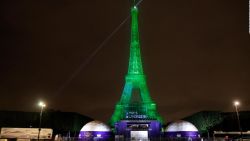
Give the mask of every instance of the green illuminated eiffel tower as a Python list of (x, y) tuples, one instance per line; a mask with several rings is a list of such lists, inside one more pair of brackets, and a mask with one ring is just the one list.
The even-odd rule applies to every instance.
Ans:
[(138, 24), (138, 9), (134, 3), (134, 5), (131, 9), (131, 31), (130, 52), (130, 56), (129, 60), (128, 73), (125, 78), (126, 82), (124, 88), (120, 101), (116, 104), (114, 113), (113, 114), (110, 120), (110, 126), (114, 126), (115, 123), (120, 121), (121, 120), (157, 120), (161, 122), (163, 121), (157, 112), (156, 107), (156, 105), (151, 98), (148, 89), (146, 82), (145, 76), (143, 72), (140, 49), (139, 35)]

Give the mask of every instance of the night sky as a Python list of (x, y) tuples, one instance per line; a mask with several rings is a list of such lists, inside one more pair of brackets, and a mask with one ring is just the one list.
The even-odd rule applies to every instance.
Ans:
[[(0, 110), (40, 111), (36, 103), (40, 100), (45, 100), (48, 109), (81, 113), (99, 120), (106, 121), (111, 117), (116, 103), (120, 98), (122, 92), (128, 64), (130, 32), (130, 19), (120, 29), (101, 49), (96, 55), (84, 64), (89, 57), (98, 47), (130, 13), (130, 0), (44, 0), (40, 1), (34, 0), (1, 0), (0, 5)], [(235, 98), (241, 101), (240, 110), (250, 110), (250, 37), (248, 31), (248, 0), (144, 0), (139, 7), (139, 21), (141, 46), (144, 68), (151, 97), (157, 104), (159, 113), (168, 121), (179, 119), (198, 111), (205, 110), (234, 111), (232, 102)], [(81, 66), (83, 66), (79, 73), (73, 73)]]

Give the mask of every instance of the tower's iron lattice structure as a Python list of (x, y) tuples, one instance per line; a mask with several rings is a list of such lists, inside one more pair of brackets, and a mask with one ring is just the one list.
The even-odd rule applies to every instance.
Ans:
[(156, 120), (162, 122), (162, 118), (158, 114), (155, 102), (151, 99), (148, 88), (146, 83), (146, 79), (143, 70), (142, 61), (141, 57), (140, 46), (139, 34), (138, 25), (138, 9), (135, 3), (134, 4), (131, 9), (131, 29), (130, 52), (130, 56), (129, 61), (128, 72), (125, 78), (125, 84), (120, 101), (116, 104), (114, 113), (113, 114), (110, 120), (110, 126), (114, 126), (115, 123), (120, 121), (123, 120)]

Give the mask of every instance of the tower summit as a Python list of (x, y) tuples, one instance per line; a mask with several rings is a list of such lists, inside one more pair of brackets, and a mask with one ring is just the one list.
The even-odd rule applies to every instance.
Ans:
[(131, 18), (132, 23), (131, 24), (131, 34), (130, 51), (129, 65), (128, 70), (128, 75), (143, 75), (143, 71), (141, 58), (140, 47), (139, 37), (138, 22), (138, 10), (136, 6), (134, 6), (133, 8), (132, 6), (131, 13), (132, 17)]
[(131, 29), (130, 50), (130, 54), (129, 61), (128, 70), (127, 74), (125, 78), (125, 84), (120, 101), (116, 104), (114, 112), (110, 120), (110, 125), (114, 127), (115, 125), (122, 121), (128, 121), (133, 122), (138, 121), (142, 122), (145, 121), (149, 121), (162, 122), (161, 118), (157, 112), (156, 105), (151, 98), (148, 89), (145, 76), (143, 70), (141, 55), (140, 48), (139, 31), (138, 26), (138, 9), (136, 5), (136, 1), (134, 0), (134, 3), (131, 9)]

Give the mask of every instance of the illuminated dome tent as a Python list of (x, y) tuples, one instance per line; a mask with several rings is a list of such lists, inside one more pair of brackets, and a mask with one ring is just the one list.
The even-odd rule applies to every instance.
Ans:
[(195, 137), (199, 137), (199, 133), (197, 128), (191, 123), (186, 121), (181, 121), (183, 120), (175, 122), (174, 122), (169, 125), (166, 129), (166, 133), (167, 137), (190, 137), (194, 138)]
[(95, 139), (102, 140), (109, 140), (112, 136), (112, 132), (109, 126), (108, 126), (102, 122), (98, 121), (92, 121), (88, 123), (83, 126), (80, 132), (79, 137), (80, 138), (84, 140), (97, 140)]

